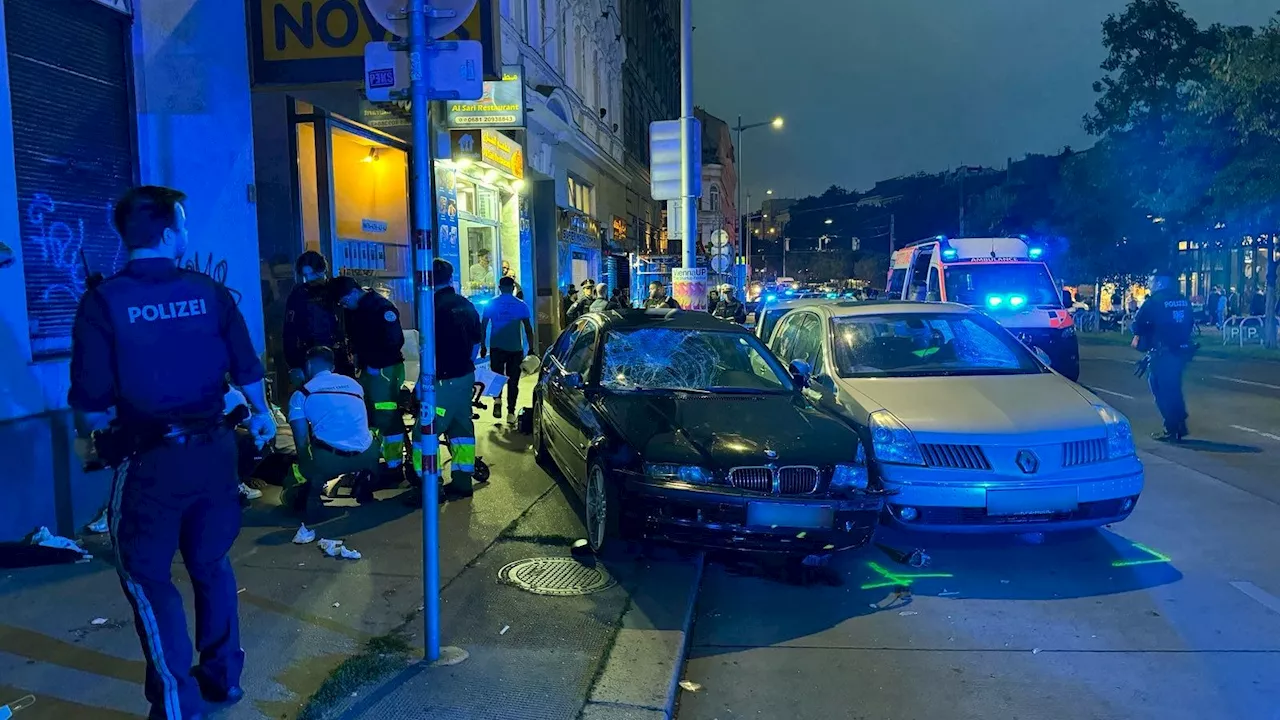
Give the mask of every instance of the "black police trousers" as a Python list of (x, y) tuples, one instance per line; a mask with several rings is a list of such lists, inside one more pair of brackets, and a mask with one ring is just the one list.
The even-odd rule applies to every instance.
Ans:
[[(245, 657), (240, 645), (236, 584), (228, 554), (240, 530), (241, 519), (236, 468), (237, 458), (235, 435), (228, 429), (220, 429), (182, 444), (167, 444), (135, 454), (117, 470), (109, 508), (109, 528), (117, 554), (120, 579), (131, 606), (146, 662), (145, 694), (151, 705), (150, 717), (174, 720), (196, 716), (205, 705), (202, 695), (221, 701), (229, 688), (238, 685)], [(195, 595), (197, 667), (192, 668), (192, 651), (182, 598), (171, 579), (172, 558), (180, 551)]]

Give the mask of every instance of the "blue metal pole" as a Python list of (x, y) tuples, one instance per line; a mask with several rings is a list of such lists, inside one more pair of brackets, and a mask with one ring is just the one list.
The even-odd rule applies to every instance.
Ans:
[(421, 452), (421, 472), (423, 507), (423, 537), (424, 651), (426, 662), (433, 663), (440, 659), (439, 514), (438, 503), (438, 440), (434, 426), (436, 398), (435, 385), (436, 378), (433, 263), (435, 248), (433, 233), (435, 207), (433, 199), (434, 163), (429, 109), (428, 34), (428, 0), (410, 0), (408, 11), (410, 25), (409, 42), (412, 143), (411, 153), (412, 175), (413, 247), (415, 270), (415, 293), (419, 347), (420, 373), (416, 385), (416, 393), (420, 402), (419, 437), (415, 439)]

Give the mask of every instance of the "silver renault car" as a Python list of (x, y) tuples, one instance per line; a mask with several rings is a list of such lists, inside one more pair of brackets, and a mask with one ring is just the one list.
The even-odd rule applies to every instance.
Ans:
[(916, 529), (943, 532), (1056, 531), (1099, 526), (1125, 519), (1133, 510), (1145, 483), (1128, 420), (1092, 393), (1051, 370), (1033, 351), (984, 314), (961, 305), (888, 301), (853, 304), (817, 304), (793, 309), (781, 319), (769, 338), (770, 348), (797, 373), (809, 376), (807, 394), (838, 411), (861, 432), (877, 480), (890, 493), (886, 507), (889, 522)]

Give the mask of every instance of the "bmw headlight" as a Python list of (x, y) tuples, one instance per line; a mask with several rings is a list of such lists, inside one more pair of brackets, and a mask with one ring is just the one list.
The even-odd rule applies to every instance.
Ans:
[(880, 410), (870, 415), (869, 423), (872, 437), (872, 451), (879, 462), (896, 464), (924, 466), (924, 462), (920, 447), (910, 430), (897, 418), (887, 410)]
[(1130, 424), (1126, 418), (1107, 404), (1097, 404), (1093, 406), (1103, 421), (1106, 429), (1108, 453), (1108, 459), (1114, 460), (1129, 457), (1137, 454)]
[(867, 488), (869, 478), (864, 447), (860, 441), (857, 446), (857, 454), (853, 463), (836, 465), (833, 470), (830, 486), (832, 490), (845, 489), (863, 490)]
[(699, 466), (671, 464), (647, 464), (645, 468), (645, 474), (649, 479), (664, 481), (677, 481), (699, 485), (710, 484), (713, 480), (712, 474), (705, 469)]

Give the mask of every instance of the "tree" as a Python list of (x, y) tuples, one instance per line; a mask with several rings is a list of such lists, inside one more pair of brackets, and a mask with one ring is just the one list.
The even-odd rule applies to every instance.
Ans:
[(853, 272), (853, 277), (858, 280), (866, 281), (873, 287), (880, 287), (886, 280), (888, 273), (890, 260), (889, 255), (878, 253), (864, 255), (854, 263)]

